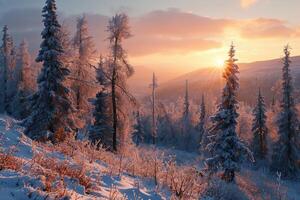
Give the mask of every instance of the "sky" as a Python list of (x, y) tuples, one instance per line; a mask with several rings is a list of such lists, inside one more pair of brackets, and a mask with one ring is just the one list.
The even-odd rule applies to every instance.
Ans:
[[(76, 18), (84, 13), (88, 18), (91, 34), (94, 38), (98, 50), (103, 53), (108, 46), (106, 38), (106, 25), (109, 18), (116, 13), (125, 11), (130, 17), (130, 24), (133, 37), (126, 41), (124, 45), (128, 51), (130, 62), (136, 66), (142, 66), (154, 70), (164, 70), (174, 74), (185, 73), (204, 67), (219, 67), (226, 58), (229, 45), (233, 42), (236, 46), (238, 62), (250, 62), (282, 57), (282, 49), (285, 44), (291, 44), (293, 55), (300, 55), (300, 0), (294, 0), (176, 0), (58, 0), (57, 5), (61, 23), (65, 24), (70, 30), (71, 36), (75, 29)], [(41, 9), (45, 0), (0, 0), (0, 26), (7, 24), (17, 43), (24, 38), (28, 41), (32, 49), (37, 49), (40, 43), (41, 19)]]

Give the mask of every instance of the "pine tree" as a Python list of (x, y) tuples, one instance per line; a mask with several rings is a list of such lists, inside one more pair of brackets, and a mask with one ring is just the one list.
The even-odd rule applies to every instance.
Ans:
[(83, 16), (77, 19), (77, 31), (73, 41), (75, 47), (77, 51), (77, 56), (73, 72), (73, 75), (75, 78), (72, 85), (75, 95), (75, 101), (76, 109), (82, 112), (88, 110), (89, 105), (88, 98), (92, 96), (93, 91), (93, 87), (85, 81), (94, 78), (91, 74), (91, 62), (94, 57), (95, 51), (94, 42), (93, 44), (92, 38), (89, 34), (88, 27), (88, 23), (85, 16)]
[(95, 107), (93, 114), (94, 118), (94, 122), (89, 132), (89, 138), (92, 142), (96, 144), (96, 143), (100, 142), (107, 148), (111, 150), (112, 145), (113, 141), (112, 132), (112, 114), (111, 103), (110, 98), (111, 100), (111, 95), (109, 89), (109, 82), (105, 73), (104, 64), (104, 62), (102, 58), (100, 58), (99, 67), (98, 65), (97, 72), (97, 77), (96, 77), (98, 82), (102, 88), (96, 95), (96, 98), (93, 103)]
[(73, 109), (69, 97), (69, 90), (64, 86), (63, 82), (70, 72), (63, 64), (61, 57), (64, 52), (61, 39), (59, 35), (61, 27), (57, 19), (56, 8), (56, 0), (46, 0), (46, 4), (43, 10), (43, 17), (44, 29), (42, 32), (42, 37), (43, 39), (39, 53), (36, 62), (42, 62), (43, 64), (42, 70), (38, 78), (38, 90), (31, 98), (32, 103), (31, 108), (32, 112), (31, 115), (24, 120), (25, 132), (27, 135), (34, 139), (50, 139), (57, 131), (62, 130), (68, 132), (74, 129), (70, 116)]
[(111, 91), (112, 113), (113, 119), (113, 150), (117, 151), (118, 140), (124, 143), (126, 139), (124, 133), (124, 128), (127, 124), (127, 119), (128, 119), (126, 111), (129, 108), (127, 104), (127, 109), (124, 109), (125, 103), (134, 101), (134, 99), (127, 90), (126, 81), (129, 77), (133, 75), (134, 71), (127, 61), (126, 52), (122, 45), (123, 41), (131, 36), (129, 28), (128, 20), (128, 16), (124, 14), (117, 14), (109, 21), (108, 28), (110, 46), (109, 75), (110, 79)]
[(221, 169), (223, 172), (222, 178), (227, 182), (233, 182), (235, 179), (235, 172), (240, 169), (240, 164), (244, 155), (251, 152), (242, 142), (238, 137), (236, 131), (237, 121), (238, 115), (237, 111), (238, 103), (236, 99), (239, 86), (237, 74), (239, 73), (237, 64), (235, 63), (238, 59), (235, 59), (235, 50), (232, 44), (229, 53), (229, 58), (226, 62), (226, 67), (223, 76), (226, 81), (222, 96), (221, 102), (218, 107), (216, 115), (212, 117), (212, 122), (213, 124), (209, 131), (211, 143), (208, 144), (208, 148), (211, 155), (206, 161), (208, 167), (211, 172), (216, 172)]
[(205, 132), (206, 132), (205, 128), (206, 120), (206, 107), (205, 102), (204, 95), (202, 95), (202, 99), (200, 107), (200, 112), (199, 123), (197, 125), (196, 129), (198, 132), (200, 137), (199, 138), (200, 148), (201, 146), (202, 151), (204, 151), (205, 147), (207, 144), (207, 140)]
[(277, 120), (279, 139), (274, 145), (273, 153), (272, 158), (271, 170), (275, 172), (281, 172), (282, 176), (289, 178), (293, 178), (299, 170), (299, 166), (297, 166), (297, 160), (299, 160), (299, 125), (298, 118), (293, 96), (293, 89), (292, 78), (290, 68), (291, 63), (290, 56), (290, 49), (288, 45), (284, 49), (284, 53), (282, 73), (282, 98), (280, 106), (281, 110), (278, 116)]
[(132, 138), (134, 142), (137, 145), (135, 146), (139, 146), (139, 145), (143, 140), (145, 133), (143, 124), (142, 119), (140, 115), (140, 114), (139, 110), (136, 114), (136, 121), (134, 126), (134, 130), (132, 134)]
[(189, 97), (188, 84), (188, 80), (186, 80), (185, 96), (184, 101), (184, 107), (183, 118), (184, 120), (188, 120), (190, 113), (190, 106)]
[(158, 87), (157, 80), (155, 74), (156, 73), (153, 73), (152, 82), (152, 84), (150, 86), (152, 90), (152, 125), (151, 129), (152, 133), (151, 132), (152, 140), (152, 144), (155, 144), (156, 143), (157, 133), (156, 116), (155, 112), (156, 102), (156, 88)]
[(26, 97), (33, 94), (34, 90), (35, 90), (35, 86), (34, 82), (35, 82), (33, 69), (31, 67), (31, 57), (29, 53), (27, 43), (24, 39), (20, 45), (17, 56), (15, 75), (15, 79), (17, 82), (17, 92), (14, 98), (13, 105), (14, 105), (13, 114), (16, 118), (21, 119), (23, 119), (28, 116), (29, 112), (28, 106), (28, 102), (26, 101)]
[(268, 129), (266, 126), (266, 110), (263, 96), (261, 94), (260, 88), (259, 90), (256, 107), (254, 108), (253, 113), (252, 131), (253, 133), (252, 150), (255, 157), (256, 158), (260, 159), (264, 159), (266, 157), (268, 149), (267, 148), (267, 139)]
[(186, 80), (185, 94), (184, 101), (184, 105), (182, 119), (182, 132), (183, 136), (188, 137), (188, 135), (190, 127), (190, 106), (189, 97), (188, 84), (188, 80)]
[(1, 93), (0, 106), (0, 110), (2, 113), (5, 112), (9, 114), (9, 109), (11, 100), (10, 97), (11, 93), (9, 89), (9, 85), (11, 81), (11, 79), (10, 75), (13, 62), (12, 60), (12, 56), (14, 53), (13, 41), (12, 38), (8, 32), (8, 27), (5, 25), (3, 28), (2, 44), (1, 49)]

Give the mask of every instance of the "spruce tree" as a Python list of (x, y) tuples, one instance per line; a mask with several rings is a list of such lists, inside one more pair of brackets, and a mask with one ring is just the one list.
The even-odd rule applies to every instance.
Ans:
[[(190, 127), (190, 102), (189, 97), (188, 84), (188, 80), (186, 80), (185, 89), (185, 93), (183, 105), (183, 110), (182, 119), (181, 126), (182, 124), (181, 130), (183, 138), (184, 136), (188, 140), (190, 139), (188, 133), (189, 135)], [(188, 142), (190, 141), (186, 141)]]
[(151, 82), (150, 86), (152, 90), (152, 96), (151, 94), (152, 102), (152, 124), (151, 128), (152, 144), (154, 145), (156, 143), (157, 133), (157, 128), (155, 108), (156, 108), (156, 90), (158, 86), (157, 81), (157, 79), (154, 72), (152, 78), (152, 84)]
[(142, 119), (140, 115), (140, 114), (139, 110), (136, 114), (136, 121), (133, 128), (134, 128), (134, 130), (132, 134), (132, 136), (133, 142), (137, 145), (135, 146), (139, 146), (139, 145), (143, 140), (145, 133), (143, 124)]
[(205, 131), (206, 117), (206, 107), (205, 102), (204, 95), (202, 95), (202, 99), (201, 101), (199, 115), (200, 113), (199, 120), (199, 121), (196, 127), (196, 129), (199, 134), (199, 140), (200, 146), (202, 151), (204, 151), (207, 144), (208, 139), (206, 133), (205, 135), (206, 129)]
[(64, 52), (61, 39), (59, 35), (61, 27), (57, 19), (56, 8), (56, 0), (46, 0), (46, 4), (43, 9), (43, 18), (44, 29), (42, 32), (42, 39), (41, 48), (38, 56), (36, 60), (38, 62), (42, 62), (43, 66), (37, 81), (38, 83), (38, 91), (32, 96), (31, 115), (24, 120), (25, 134), (34, 139), (49, 139), (58, 132), (62, 130), (68, 132), (74, 128), (71, 119), (69, 118), (72, 111), (72, 106), (69, 97), (69, 90), (64, 86), (63, 82), (70, 72), (63, 64), (61, 57)]
[(277, 118), (278, 131), (279, 137), (278, 141), (274, 145), (273, 153), (272, 157), (271, 170), (275, 172), (280, 172), (283, 177), (294, 178), (299, 169), (297, 162), (299, 159), (299, 125), (298, 118), (293, 96), (293, 88), (291, 72), (290, 65), (291, 65), (290, 54), (290, 50), (289, 46), (285, 46), (284, 51), (283, 65), (282, 72), (282, 98), (280, 108), (281, 110)]
[(95, 106), (93, 114), (94, 118), (94, 122), (89, 132), (89, 138), (92, 142), (96, 144), (96, 143), (101, 142), (104, 146), (105, 147), (111, 150), (112, 150), (113, 139), (112, 134), (112, 114), (111, 103), (110, 98), (111, 100), (111, 94), (109, 88), (109, 82), (106, 75), (104, 67), (104, 62), (102, 58), (100, 58), (100, 61), (97, 70), (97, 77), (96, 77), (98, 82), (102, 88), (96, 95), (96, 99), (94, 100), (93, 105)]
[(250, 153), (249, 149), (246, 147), (238, 137), (236, 131), (237, 121), (238, 115), (237, 110), (238, 106), (237, 97), (237, 92), (239, 85), (237, 74), (239, 73), (238, 66), (235, 62), (238, 60), (235, 57), (235, 50), (232, 44), (229, 53), (229, 58), (226, 62), (226, 67), (223, 76), (226, 82), (223, 91), (222, 95), (221, 102), (218, 106), (217, 113), (212, 117), (212, 121), (213, 125), (210, 129), (209, 138), (211, 142), (208, 144), (208, 148), (211, 155), (211, 157), (206, 160), (207, 165), (210, 171), (214, 173), (219, 170), (223, 171), (222, 179), (228, 182), (233, 182), (235, 179), (235, 172), (240, 169), (240, 164), (244, 155), (248, 152)]
[(8, 26), (5, 25), (3, 28), (2, 44), (1, 49), (1, 84), (1, 88), (0, 92), (1, 92), (0, 106), (0, 110), (3, 114), (5, 112), (9, 114), (10, 97), (11, 93), (9, 90), (10, 79), (10, 75), (11, 71), (10, 71), (12, 63), (12, 56), (14, 52), (13, 47), (13, 42), (12, 38), (8, 32)]
[(260, 88), (257, 99), (257, 103), (256, 106), (253, 111), (253, 117), (252, 128), (253, 136), (252, 147), (253, 155), (258, 159), (264, 159), (267, 155), (267, 150), (268, 152), (267, 145), (267, 139), (268, 129), (266, 126), (266, 110), (263, 96), (261, 94)]

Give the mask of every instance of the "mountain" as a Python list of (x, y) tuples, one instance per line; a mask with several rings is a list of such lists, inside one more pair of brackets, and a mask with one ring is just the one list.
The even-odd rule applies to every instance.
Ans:
[[(239, 75), (240, 81), (239, 100), (251, 105), (255, 104), (257, 89), (260, 87), (266, 99), (266, 103), (270, 103), (274, 97), (279, 101), (279, 97), (278, 93), (280, 88), (280, 82), (282, 63), (281, 59), (274, 59), (272, 60), (260, 61), (249, 63), (239, 63), (240, 73)], [(211, 101), (220, 96), (220, 92), (223, 87), (222, 81), (222, 70), (215, 68), (204, 68), (178, 77), (161, 85), (158, 91), (159, 98), (163, 100), (169, 100), (177, 98), (184, 95), (185, 85), (185, 80), (189, 81), (190, 96), (195, 99), (198, 100), (203, 93)], [(291, 57), (292, 62), (291, 67), (296, 89), (300, 89), (300, 56)]]

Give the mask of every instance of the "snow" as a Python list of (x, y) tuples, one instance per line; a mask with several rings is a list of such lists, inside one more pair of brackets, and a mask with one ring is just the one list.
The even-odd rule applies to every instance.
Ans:
[[(76, 159), (52, 150), (50, 144), (39, 144), (34, 142), (23, 134), (23, 128), (18, 125), (19, 121), (14, 120), (6, 116), (0, 116), (0, 136), (1, 148), (5, 151), (15, 146), (18, 151), (13, 154), (24, 161), (24, 167), (20, 170), (16, 171), (10, 170), (0, 170), (0, 200), (11, 200), (44, 199), (55, 199), (55, 193), (45, 191), (45, 176), (34, 174), (30, 171), (33, 167), (30, 162), (36, 151), (49, 159), (56, 159), (63, 162), (67, 162), (71, 166), (76, 166)], [(79, 180), (65, 176), (63, 181), (66, 187), (66, 193), (69, 199), (91, 200), (96, 199), (124, 199), (159, 200), (170, 199), (173, 193), (165, 187), (161, 186), (155, 186), (154, 179), (135, 176), (125, 172), (118, 174), (112, 173), (109, 164), (101, 160), (97, 160), (91, 164), (87, 159), (82, 164), (88, 169), (86, 174), (91, 180), (92, 190), (85, 189), (85, 187), (79, 183)], [(279, 180), (280, 185), (277, 177), (273, 175), (263, 166), (258, 166), (256, 170), (252, 167), (243, 165), (241, 172), (237, 174), (236, 184), (226, 184), (220, 181), (213, 187), (216, 197), (212, 197), (203, 193), (200, 200), (217, 200), (220, 194), (224, 200), (229, 198), (246, 199), (254, 200), (259, 199), (278, 199), (278, 186), (281, 195), (288, 200), (300, 199), (300, 181)], [(190, 153), (173, 149), (167, 149), (161, 146), (157, 151), (163, 153), (168, 157), (175, 157), (179, 166), (195, 166), (199, 171), (203, 166), (203, 159), (195, 153)], [(153, 152), (153, 147), (144, 145), (140, 147), (145, 151)], [(54, 185), (60, 186), (61, 179), (55, 179)], [(203, 187), (203, 191), (208, 190)]]
[[(133, 199), (138, 196), (141, 199), (154, 200), (167, 199), (156, 192), (155, 193), (156, 188), (152, 180), (130, 176), (126, 174), (122, 174), (121, 176), (107, 174), (104, 172), (109, 171), (107, 165), (101, 161), (98, 161), (91, 166), (88, 175), (91, 179), (95, 189), (89, 195), (85, 190), (85, 188), (76, 181), (66, 177), (64, 182), (67, 184), (67, 190), (71, 197), (71, 199), (108, 199), (114, 189), (116, 190), (116, 194), (119, 198), (124, 197), (128, 199)], [(19, 200), (20, 199), (25, 200), (33, 197), (37, 199), (44, 199), (47, 194), (39, 189), (43, 187), (41, 180), (41, 177), (35, 176), (27, 172), (28, 166), (19, 172), (17, 172), (10, 170), (4, 170), (0, 171), (0, 199), (11, 200), (15, 199)], [(70, 162), (70, 165), (73, 165), (72, 160), (68, 157), (55, 152), (48, 151), (47, 148), (42, 148), (35, 146), (33, 142), (23, 134), (23, 128), (18, 125), (19, 122), (8, 117), (4, 116), (0, 116), (0, 129), (1, 147), (5, 150), (7, 150), (15, 145), (18, 151), (13, 155), (27, 162), (33, 157), (33, 145), (36, 148), (38, 152), (48, 156), (62, 160), (66, 160)]]

